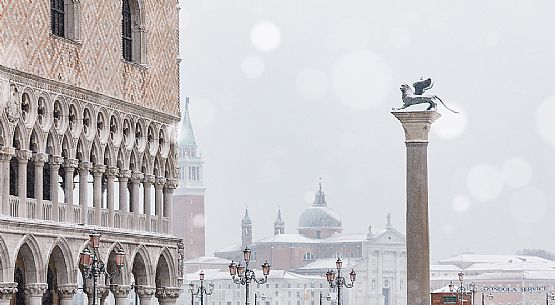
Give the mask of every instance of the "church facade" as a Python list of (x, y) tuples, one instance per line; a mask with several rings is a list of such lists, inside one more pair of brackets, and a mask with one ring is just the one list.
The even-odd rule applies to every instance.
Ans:
[[(179, 120), (179, 93), (178, 9), (176, 0), (128, 0), (116, 1), (41, 0), (37, 1), (0, 1), (0, 171), (0, 304), (72, 304), (84, 290), (90, 303), (102, 304), (109, 298), (119, 305), (126, 304), (126, 298), (134, 292), (144, 305), (156, 299), (161, 304), (173, 304), (179, 295), (182, 275), (180, 265), (184, 257), (183, 243), (172, 234), (172, 202), (177, 183), (177, 124)], [(115, 253), (126, 252), (121, 274), (111, 279), (101, 274), (95, 291), (88, 280), (83, 283), (78, 261), (85, 248), (93, 250), (88, 237), (93, 232), (102, 234), (98, 255), (110, 270), (115, 265)]]

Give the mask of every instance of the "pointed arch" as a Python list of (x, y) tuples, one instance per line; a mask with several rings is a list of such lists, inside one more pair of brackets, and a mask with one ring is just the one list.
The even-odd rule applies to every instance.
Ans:
[(45, 151), (44, 147), (45, 145), (45, 141), (40, 130), (36, 125), (31, 131), (29, 138), (29, 146), (28, 144), (29, 150), (30, 150), (35, 153), (41, 153)]
[(49, 155), (60, 155), (61, 151), (60, 144), (57, 137), (55, 133), (55, 131), (51, 131), (47, 134), (46, 138), (45, 153)]
[(74, 141), (70, 134), (65, 134), (62, 140), (61, 150), (60, 152), (63, 157), (67, 159), (70, 158), (76, 158), (76, 153), (77, 145), (74, 145)]
[(129, 159), (129, 170), (131, 170), (133, 172), (137, 171), (139, 168), (138, 160), (136, 155), (136, 151), (134, 150), (132, 150)]
[(15, 256), (14, 260), (16, 267), (20, 266), (25, 277), (26, 283), (39, 283), (44, 282), (44, 276), (42, 268), (43, 264), (43, 258), (38, 243), (35, 238), (32, 234), (26, 234), (20, 241), (16, 247)]
[(85, 142), (83, 138), (81, 137), (80, 137), (77, 142), (75, 157), (80, 161), (88, 161), (89, 154), (88, 156), (88, 154), (85, 146), (84, 143)]
[(94, 164), (102, 164), (103, 160), (103, 154), (102, 152), (100, 143), (97, 137), (95, 137), (91, 146), (89, 158), (89, 161), (93, 163)]
[(146, 46), (144, 34), (145, 30), (143, 10), (142, 0), (123, 0), (122, 7), (122, 46), (123, 58), (128, 61), (146, 65)]
[(12, 264), (10, 262), (9, 251), (5, 243), (4, 238), (1, 234), (0, 237), (0, 281), (5, 282), (12, 282), (13, 272), (13, 270), (11, 275), (10, 276), (10, 272)]
[(67, 284), (76, 282), (75, 265), (75, 261), (73, 257), (71, 249), (67, 240), (63, 237), (58, 237), (54, 242), (50, 248), (48, 256), (48, 261), (45, 266), (45, 270), (53, 270), (56, 280), (54, 281), (58, 284)]
[(167, 247), (164, 247), (161, 252), (157, 260), (156, 266), (155, 279), (155, 284), (156, 288), (169, 287), (173, 287), (177, 286), (177, 282), (176, 277), (177, 272), (173, 257), (172, 257), (171, 253)]
[(141, 172), (145, 174), (151, 174), (152, 172), (151, 158), (149, 158), (148, 154), (145, 152), (143, 155), (142, 161), (141, 164)]
[(107, 142), (109, 143), (106, 145), (105, 145), (103, 157), (103, 164), (107, 166), (116, 166), (115, 149), (111, 142)]
[(127, 154), (125, 149), (122, 147), (121, 147), (118, 152), (118, 158), (117, 156), (116, 166), (120, 169), (128, 169), (129, 167), (129, 159), (131, 158), (127, 158)]
[(155, 158), (152, 170), (153, 175), (154, 175), (157, 177), (162, 176), (162, 175), (164, 172), (162, 167), (161, 166), (161, 157), (159, 153)]
[(148, 251), (144, 245), (139, 245), (135, 251), (133, 256), (132, 265), (131, 271), (135, 279), (136, 285), (142, 285), (151, 286), (152, 281), (151, 277), (152, 273), (152, 266), (150, 258)]
[[(111, 284), (126, 285), (130, 284), (130, 274), (131, 270), (130, 266), (131, 266), (130, 262), (128, 259), (129, 255), (126, 255), (124, 261), (124, 265), (121, 271), (120, 275), (110, 280), (111, 282), (105, 284)], [(115, 255), (117, 250), (121, 250), (125, 249), (122, 244), (118, 242), (114, 242), (109, 247), (106, 255), (103, 260), (103, 261), (107, 262), (106, 267), (109, 270), (114, 270), (115, 266)]]
[(20, 122), (15, 128), (14, 131), (12, 139), (12, 146), (16, 149), (24, 150), (28, 149), (28, 141), (24, 140), (28, 138), (27, 133), (27, 131), (25, 127), (24, 128)]

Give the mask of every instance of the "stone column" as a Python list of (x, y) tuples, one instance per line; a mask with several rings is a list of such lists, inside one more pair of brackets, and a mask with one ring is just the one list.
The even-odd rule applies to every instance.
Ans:
[(78, 289), (77, 285), (73, 284), (59, 284), (57, 288), (57, 292), (59, 299), (59, 305), (72, 305), (73, 303), (73, 298)]
[(48, 215), (43, 215), (43, 194), (44, 176), (43, 178), (44, 172), (44, 165), (48, 158), (46, 154), (39, 153), (35, 153), (32, 160), (34, 167), (35, 176), (34, 183), (34, 191), (36, 202), (36, 219), (46, 219)]
[[(152, 185), (155, 181), (155, 176), (153, 175), (145, 175), (144, 178), (143, 182), (144, 194), (144, 200), (145, 227), (145, 231), (151, 231), (151, 189)], [(153, 231), (156, 228), (152, 228)]]
[(131, 178), (130, 182), (131, 184), (131, 190), (130, 195), (131, 203), (133, 210), (133, 229), (134, 229), (138, 230), (139, 228), (140, 210), (139, 203), (139, 184), (141, 180), (142, 180), (144, 176), (143, 174), (138, 172), (133, 172)]
[(174, 305), (176, 301), (180, 294), (180, 289), (175, 287), (163, 287), (165, 288), (160, 288), (156, 289), (156, 296), (158, 300), (159, 305)]
[(116, 167), (109, 167), (107, 171), (106, 170), (107, 186), (107, 207), (109, 211), (108, 222), (108, 227), (114, 227), (114, 190), (115, 178), (118, 173), (119, 173), (119, 169)]
[(427, 151), (428, 135), (431, 125), (440, 115), (435, 111), (417, 111), (415, 112), (393, 112), (394, 116), (401, 122), (405, 133), (406, 153), (406, 194), (407, 198), (406, 227), (407, 269), (407, 301), (414, 305), (430, 305), (430, 284), (429, 275), (430, 271), (429, 248), (428, 203)]
[(27, 204), (27, 167), (28, 161), (32, 155), (31, 151), (25, 150), (19, 150), (15, 153), (18, 159), (18, 195), (19, 197), (18, 214), (19, 217), (32, 217), (32, 215), (28, 215)]
[(110, 290), (114, 296), (115, 301), (115, 305), (128, 305), (127, 298), (129, 293), (131, 289), (131, 286), (125, 285), (113, 285), (115, 286), (111, 286)]
[(176, 189), (178, 184), (176, 179), (166, 179), (166, 184), (164, 188), (164, 216), (169, 218), (168, 231), (163, 233), (167, 233), (171, 234), (173, 229), (173, 221), (172, 217), (173, 203), (173, 193), (175, 189)]
[(92, 169), (93, 181), (93, 205), (95, 212), (94, 223), (98, 226), (102, 225), (101, 221), (102, 217), (102, 178), (106, 168), (104, 165), (98, 164)]
[(2, 208), (2, 214), (10, 216), (10, 205), (9, 201), (10, 193), (10, 161), (15, 152), (13, 148), (4, 147), (0, 152), (0, 200)]
[(3, 283), (0, 283), (0, 305), (10, 305), (12, 297), (17, 293), (17, 283), (13, 282), (7, 282)]
[(88, 298), (88, 305), (90, 305), (94, 304), (99, 305), (101, 304), (101, 300), (100, 300), (102, 296), (105, 292), (107, 288), (99, 283), (102, 281), (103, 277), (101, 277), (97, 280), (96, 293), (97, 294), (93, 294), (93, 287), (92, 280), (88, 280), (88, 282), (86, 286), (85, 284), (84, 291)]
[(128, 181), (131, 175), (130, 170), (121, 169), (118, 176), (119, 184), (119, 199), (120, 203), (119, 206), (121, 214), (121, 227), (127, 229), (131, 228), (128, 223), (129, 202), (128, 189)]
[(88, 220), (88, 214), (87, 191), (88, 185), (87, 187), (88, 182), (87, 182), (89, 171), (91, 168), (91, 163), (89, 162), (83, 161), (79, 163), (79, 204), (81, 207), (81, 219), (78, 221), (83, 224), (87, 224)]
[(26, 301), (26, 305), (42, 305), (42, 298), (44, 294), (47, 290), (49, 286), (45, 283), (32, 283), (30, 284), (26, 284), (24, 289), (25, 291)]
[(158, 225), (157, 232), (162, 232), (163, 224), (163, 189), (166, 182), (166, 179), (163, 177), (156, 177), (155, 186), (155, 212), (157, 216), (158, 220)]
[(64, 192), (65, 202), (67, 205), (68, 216), (67, 220), (68, 222), (79, 223), (81, 219), (75, 219), (73, 191), (74, 187), (74, 172), (78, 165), (78, 160), (74, 159), (66, 159), (64, 165), (64, 175), (65, 187)]
[(143, 305), (151, 305), (151, 301), (153, 296), (156, 291), (156, 287), (146, 286), (140, 286), (136, 288), (136, 292), (138, 295), (140, 300), (140, 304)]
[(60, 156), (50, 156), (50, 160), (49, 164), (50, 168), (50, 194), (52, 205), (53, 210), (52, 217), (54, 221), (59, 221), (64, 218), (67, 223), (67, 214), (62, 216), (59, 215), (59, 211), (58, 188), (59, 188), (58, 181), (60, 165), (63, 163), (64, 159)]

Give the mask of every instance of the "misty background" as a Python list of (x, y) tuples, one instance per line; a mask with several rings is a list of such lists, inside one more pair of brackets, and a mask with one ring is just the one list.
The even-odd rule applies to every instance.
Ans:
[(277, 209), (281, 207), (287, 233), (295, 233), (300, 212), (311, 205), (321, 176), (329, 207), (341, 216), (345, 233), (366, 233), (370, 224), (375, 232), (384, 228), (387, 213), (391, 212), (394, 226), (404, 233), (405, 219), (405, 154), (404, 135), (400, 123), (390, 114), (391, 108), (401, 106), (399, 84), (416, 82), (421, 76), (433, 78), (435, 85), (429, 92), (440, 96), (448, 106), (462, 112), (457, 116), (440, 105), (438, 109), (442, 116), (432, 127), (428, 154), (431, 255), (432, 262), (462, 252), (510, 254), (526, 247), (555, 251), (553, 240), (555, 161), (555, 17), (555, 3), (548, 1), (426, 1), (232, 0), (181, 0), (180, 4), (181, 99), (191, 96), (190, 112), (196, 138), (204, 157), (204, 181), (206, 188), (206, 232), (207, 256), (217, 249), (241, 241), (240, 221), (248, 205), (255, 240), (272, 235)]

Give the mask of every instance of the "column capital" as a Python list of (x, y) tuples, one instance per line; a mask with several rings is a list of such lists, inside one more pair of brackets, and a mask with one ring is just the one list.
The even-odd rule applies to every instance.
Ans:
[(79, 171), (89, 171), (92, 167), (92, 163), (87, 161), (80, 161), (78, 167)]
[(102, 174), (106, 172), (106, 166), (101, 164), (95, 164), (91, 166), (91, 172), (95, 175), (101, 176)]
[(71, 168), (72, 170), (78, 167), (79, 165), (79, 160), (75, 159), (73, 159), (67, 158), (69, 159), (65, 159), (64, 163), (64, 167), (67, 168)]
[(143, 182), (153, 184), (155, 181), (156, 176), (147, 174), (145, 175), (144, 176)]
[(144, 178), (144, 174), (139, 172), (132, 172), (131, 175), (131, 180), (135, 182), (139, 182), (140, 181)]
[(137, 295), (138, 294), (141, 299), (144, 298), (150, 298), (155, 294), (156, 290), (156, 288), (151, 286), (137, 286), (136, 291)]
[(131, 290), (131, 286), (127, 285), (115, 285), (110, 287), (110, 290), (113, 294), (115, 298), (126, 298)]
[(164, 186), (166, 183), (166, 178), (164, 177), (156, 177), (155, 184), (155, 185), (160, 186)]
[[(96, 291), (96, 295), (99, 299), (100, 297), (105, 291), (106, 293), (107, 288), (106, 286), (98, 285), (97, 284)], [(84, 286), (83, 291), (89, 296), (93, 294), (93, 289), (92, 285), (89, 284)]]
[(181, 289), (176, 287), (165, 287), (161, 288), (157, 288), (156, 291), (156, 297), (159, 298), (175, 299), (178, 298), (181, 292)]
[(32, 162), (36, 165), (44, 165), (44, 163), (48, 161), (48, 155), (43, 153), (35, 153), (34, 155), (33, 153)]
[(41, 296), (46, 292), (48, 288), (48, 284), (46, 283), (33, 283), (29, 284), (26, 284), (24, 287), (25, 294), (29, 296)]
[(131, 176), (131, 171), (127, 169), (120, 169), (119, 172), (119, 177), (121, 178), (125, 178), (129, 179)]
[(428, 143), (428, 136), (431, 124), (441, 116), (437, 111), (408, 111), (406, 112), (392, 112), (393, 115), (400, 121), (405, 132), (405, 137), (406, 143), (415, 143), (413, 142)]
[(61, 298), (68, 298), (73, 297), (73, 295), (77, 292), (78, 288), (77, 285), (73, 284), (60, 284), (58, 285), (57, 286), (57, 291)]
[(15, 149), (12, 147), (3, 147), (1, 148), (0, 149), (0, 161), (9, 161), (15, 153)]
[(64, 162), (64, 157), (60, 156), (51, 155), (49, 158), (49, 161), (51, 165), (62, 165)]
[(109, 177), (115, 177), (120, 172), (119, 168), (113, 166), (109, 166), (106, 170), (106, 176)]
[(176, 179), (171, 178), (167, 178), (166, 181), (166, 186), (168, 189), (172, 189), (172, 190), (177, 188), (178, 186), (178, 180)]
[(10, 300), (14, 294), (18, 291), (17, 287), (17, 283), (13, 282), (8, 282), (6, 283), (0, 283), (0, 300)]
[(17, 150), (15, 153), (15, 155), (18, 159), (20, 163), (26, 163), (28, 159), (30, 159), (32, 156), (32, 152), (28, 150)]

